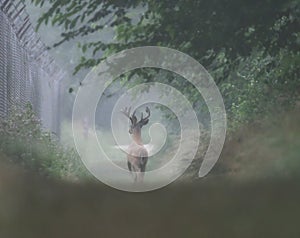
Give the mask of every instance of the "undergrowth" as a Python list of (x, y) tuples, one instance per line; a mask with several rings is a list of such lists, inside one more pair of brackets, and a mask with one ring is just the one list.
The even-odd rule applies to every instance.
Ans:
[(43, 129), (41, 122), (34, 113), (30, 104), (28, 104), (23, 110), (19, 107), (14, 107), (10, 110), (9, 117), (0, 121), (0, 151), (3, 156), (0, 157), (2, 161), (20, 165), (27, 170), (34, 171), (44, 176), (55, 178), (71, 180), (76, 180), (88, 176), (84, 167), (78, 155), (74, 149), (68, 148), (64, 148), (59, 142), (57, 137), (53, 134)]

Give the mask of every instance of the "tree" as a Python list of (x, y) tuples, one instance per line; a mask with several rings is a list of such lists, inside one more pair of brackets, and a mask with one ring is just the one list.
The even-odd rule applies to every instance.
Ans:
[[(111, 53), (137, 46), (152, 45), (164, 46), (176, 49), (189, 54), (205, 66), (213, 76), (218, 84), (223, 94), (227, 108), (232, 114), (234, 118), (242, 122), (259, 113), (264, 113), (263, 107), (269, 105), (268, 98), (280, 98), (280, 103), (293, 102), (299, 99), (299, 86), (300, 6), (300, 2), (296, 0), (248, 0), (244, 1), (236, 0), (195, 0), (191, 1), (181, 0), (165, 0), (161, 1), (147, 0), (119, 0), (115, 1), (101, 0), (82, 1), (78, 0), (49, 0), (51, 7), (40, 17), (39, 24), (48, 24), (64, 26), (65, 31), (58, 42), (54, 46), (60, 45), (69, 40), (78, 37), (88, 37), (109, 28), (113, 29), (115, 36), (114, 41), (106, 42), (98, 40), (79, 45), (85, 55), (81, 60), (75, 70), (76, 74), (80, 69), (94, 66)], [(36, 4), (41, 6), (47, 1), (41, 0), (31, 0)], [(173, 76), (160, 79), (168, 82), (173, 81)], [(198, 99), (189, 95), (191, 100), (196, 103)], [(272, 105), (277, 104), (279, 100), (273, 100)], [(187, 86), (184, 82), (180, 82), (181, 86)], [(186, 90), (192, 94), (194, 90)], [(125, 79), (130, 80), (130, 76)]]

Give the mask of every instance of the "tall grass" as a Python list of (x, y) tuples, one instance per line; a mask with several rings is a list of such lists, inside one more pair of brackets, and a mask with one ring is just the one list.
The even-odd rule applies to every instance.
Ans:
[[(74, 238), (91, 237), (227, 237), (241, 237), (245, 238), (260, 237), (299, 237), (300, 233), (299, 225), (300, 199), (299, 179), (300, 163), (299, 157), (300, 153), (300, 112), (283, 115), (276, 115), (276, 119), (249, 124), (239, 131), (228, 137), (221, 157), (209, 178), (197, 180), (190, 184), (176, 182), (169, 186), (150, 193), (137, 194), (121, 192), (94, 182), (73, 184), (62, 180), (46, 180), (42, 177), (29, 173), (20, 172), (19, 168), (12, 168), (0, 162), (0, 237), (25, 238), (70, 237)], [(26, 131), (17, 134), (23, 129), (13, 123), (19, 120), (8, 120), (1, 128), (1, 159), (5, 161), (14, 161), (21, 165), (54, 176), (65, 178), (71, 175), (77, 177), (82, 167), (76, 165), (76, 155), (70, 155), (59, 147), (52, 137), (40, 131), (40, 127), (35, 128), (34, 124), (24, 121), (24, 114), (16, 116), (22, 118), (18, 125), (30, 125), (31, 132)], [(29, 113), (25, 118), (31, 118)]]
[(265, 120), (249, 123), (228, 137), (221, 156), (214, 171), (215, 174), (238, 177), (240, 179), (259, 179), (266, 178), (270, 179), (287, 177), (291, 178), (300, 176), (300, 110), (298, 109), (291, 112), (268, 116)]
[(27, 170), (34, 171), (42, 175), (57, 178), (76, 180), (82, 177), (87, 177), (87, 173), (76, 152), (72, 149), (63, 147), (59, 142), (56, 136), (42, 129), (41, 122), (40, 123), (29, 104), (24, 110), (18, 107), (11, 108), (10, 115), (7, 119), (1, 121), (0, 132), (0, 144), (1, 160), (3, 161), (20, 165)]

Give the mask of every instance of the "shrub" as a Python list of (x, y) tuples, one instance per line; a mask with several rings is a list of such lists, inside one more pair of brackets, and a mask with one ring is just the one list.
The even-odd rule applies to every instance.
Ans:
[(76, 180), (87, 175), (78, 155), (74, 149), (64, 148), (60, 145), (56, 136), (42, 128), (41, 122), (34, 113), (30, 104), (29, 104), (23, 109), (17, 106), (13, 107), (10, 111), (8, 118), (1, 121), (0, 132), (0, 151), (5, 155), (1, 159), (7, 160), (12, 163), (16, 163), (22, 165), (25, 169), (38, 172), (40, 174), (56, 178), (60, 178)]

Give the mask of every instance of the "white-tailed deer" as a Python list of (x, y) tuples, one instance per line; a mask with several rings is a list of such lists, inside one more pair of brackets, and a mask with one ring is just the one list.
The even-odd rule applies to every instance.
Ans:
[(129, 171), (134, 173), (134, 178), (135, 182), (142, 182), (144, 177), (144, 173), (146, 168), (146, 166), (148, 159), (148, 153), (146, 148), (144, 147), (141, 136), (141, 128), (149, 122), (150, 113), (150, 109), (146, 106), (146, 113), (148, 114), (144, 119), (143, 114), (142, 112), (141, 114), (141, 118), (138, 122), (138, 120), (135, 114), (135, 110), (130, 116), (131, 106), (127, 111), (127, 106), (125, 109), (121, 111), (125, 116), (129, 118), (131, 124), (130, 125), (129, 132), (132, 136), (133, 141), (129, 146), (127, 150), (127, 163)]

